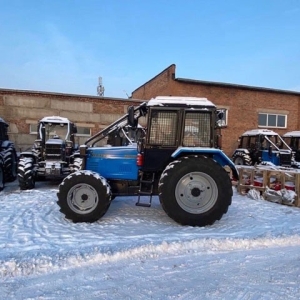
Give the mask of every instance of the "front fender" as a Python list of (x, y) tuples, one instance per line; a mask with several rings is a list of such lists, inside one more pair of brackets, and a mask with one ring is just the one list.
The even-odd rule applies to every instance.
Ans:
[(35, 163), (36, 163), (37, 158), (35, 154), (33, 152), (25, 151), (26, 152), (22, 152), (21, 151), (20, 156), (19, 158), (30, 157), (34, 159)]
[(172, 157), (175, 159), (183, 154), (187, 154), (200, 155), (212, 157), (216, 162), (222, 166), (222, 167), (229, 166), (233, 173), (234, 177), (239, 178), (238, 171), (235, 165), (229, 157), (221, 150), (216, 148), (212, 148), (194, 147), (193, 148), (187, 147), (179, 147), (174, 153), (173, 151)]
[(8, 140), (6, 140), (2, 142), (1, 147), (3, 149), (8, 149), (10, 147), (14, 148), (14, 143)]
[(233, 155), (235, 155), (237, 153), (241, 153), (250, 154), (249, 150), (244, 148), (238, 148), (234, 151)]

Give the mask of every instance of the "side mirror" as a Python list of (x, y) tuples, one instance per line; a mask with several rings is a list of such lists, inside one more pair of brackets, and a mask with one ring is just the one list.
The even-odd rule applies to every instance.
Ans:
[(136, 127), (137, 125), (137, 121), (135, 117), (134, 108), (133, 106), (129, 106), (128, 109), (128, 125), (132, 127)]
[(223, 121), (224, 115), (224, 109), (219, 109), (215, 111), (216, 115), (216, 122), (215, 127), (218, 128), (226, 128), (227, 126), (224, 120)]
[(224, 115), (224, 110), (217, 110), (216, 113), (219, 120), (223, 119)]

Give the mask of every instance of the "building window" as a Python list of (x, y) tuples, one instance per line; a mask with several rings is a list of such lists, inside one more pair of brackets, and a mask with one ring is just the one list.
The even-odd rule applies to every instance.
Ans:
[(37, 124), (28, 124), (30, 125), (29, 132), (31, 134), (35, 134), (36, 136), (37, 132)]
[(91, 129), (92, 128), (88, 127), (77, 126), (77, 132), (76, 136), (91, 136)]
[(282, 128), (286, 128), (287, 126), (287, 115), (280, 114), (264, 113), (259, 113), (258, 116), (258, 126), (261, 127), (265, 127)]

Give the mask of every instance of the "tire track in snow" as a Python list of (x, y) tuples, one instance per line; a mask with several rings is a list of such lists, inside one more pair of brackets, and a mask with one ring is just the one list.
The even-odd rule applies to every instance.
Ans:
[(7, 261), (0, 261), (0, 277), (13, 277), (37, 274), (52, 273), (64, 269), (70, 269), (78, 267), (91, 266), (97, 264), (103, 264), (127, 260), (134, 260), (151, 259), (161, 257), (168, 255), (182, 255), (190, 253), (194, 254), (217, 253), (232, 251), (253, 250), (272, 248), (283, 248), (289, 246), (300, 246), (300, 236), (294, 236), (277, 238), (241, 239), (233, 239), (229, 238), (221, 239), (199, 239), (187, 242), (174, 242), (170, 243), (164, 242), (158, 245), (146, 245), (122, 251), (113, 251), (105, 253), (97, 252), (66, 256), (61, 256), (56, 254), (52, 257), (43, 256), (41, 257), (38, 256), (21, 261), (14, 259)]

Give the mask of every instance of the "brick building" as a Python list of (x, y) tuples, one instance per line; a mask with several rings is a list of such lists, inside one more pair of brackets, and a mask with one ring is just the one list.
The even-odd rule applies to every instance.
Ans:
[(99, 97), (76, 95), (53, 93), (0, 89), (0, 115), (9, 125), (9, 134), (10, 138), (15, 144), (17, 149), (23, 151), (32, 146), (36, 137), (36, 129), (37, 121), (46, 116), (60, 116), (65, 117), (76, 124), (78, 129), (76, 140), (78, 144), (84, 143), (89, 137), (105, 127), (125, 114), (129, 105), (139, 105), (142, 101), (130, 99), (126, 99), (103, 97)]
[(132, 92), (132, 98), (147, 100), (159, 95), (166, 96), (186, 96), (205, 97), (212, 101), (219, 108), (226, 108), (225, 120), (228, 127), (222, 130), (222, 147), (225, 153), (231, 156), (232, 152), (237, 146), (238, 137), (246, 130), (258, 128), (266, 128), (271, 129), (281, 135), (288, 131), (295, 130), (300, 130), (300, 122), (299, 118), (300, 108), (300, 92), (296, 92), (266, 88), (248, 86), (242, 85), (212, 82), (180, 78), (176, 78), (175, 71), (177, 66), (173, 64)]
[(206, 97), (219, 107), (226, 109), (225, 121), (228, 127), (222, 130), (223, 149), (230, 157), (237, 144), (238, 138), (244, 131), (260, 127), (272, 129), (280, 134), (293, 130), (300, 130), (299, 118), (300, 108), (300, 92), (296, 92), (249, 86), (232, 84), (211, 82), (181, 78), (176, 78), (175, 74), (176, 66), (173, 64), (132, 92), (131, 99), (51, 93), (43, 92), (0, 89), (0, 116), (9, 123), (9, 127), (11, 140), (15, 142), (17, 149), (25, 150), (32, 145), (36, 137), (36, 122), (43, 117), (56, 115), (68, 118), (78, 126), (77, 143), (82, 144), (86, 139), (126, 113), (129, 105), (137, 105), (156, 96), (161, 95)]

